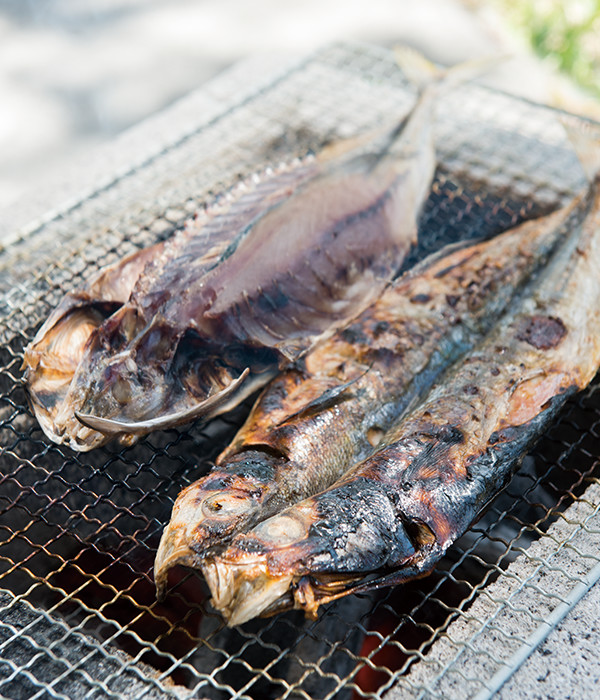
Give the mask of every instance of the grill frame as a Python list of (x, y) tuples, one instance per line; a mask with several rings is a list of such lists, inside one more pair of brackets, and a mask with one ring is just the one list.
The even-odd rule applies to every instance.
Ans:
[[(518, 648), (543, 618), (536, 614), (516, 632), (502, 616), (511, 599), (495, 602), (496, 592), (516, 580), (515, 598), (541, 595), (551, 613), (586, 579), (599, 559), (591, 553), (597, 544), (597, 464), (589, 440), (598, 436), (600, 397), (597, 382), (573, 402), (512, 483), (447, 557), (432, 578), (407, 587), (346, 599), (328, 607), (316, 623), (304, 621), (295, 613), (250, 623), (234, 633), (222, 629), (217, 615), (202, 606), (202, 621), (193, 617), (203, 590), (197, 575), (177, 573), (167, 603), (161, 607), (150, 599), (153, 548), (177, 491), (202, 473), (190, 458), (192, 450), (209, 462), (242, 420), (249, 404), (207, 425), (154, 435), (128, 451), (108, 446), (83, 457), (46, 441), (27, 408), (18, 368), (24, 346), (63, 292), (101, 266), (176, 229), (239, 179), (291, 155), (300, 155), (336, 137), (351, 136), (408, 110), (413, 94), (385, 51), (360, 45), (338, 45), (322, 51), (248, 86), (238, 79), (220, 85), (231, 97), (217, 103), (186, 134), (68, 207), (32, 226), (0, 253), (0, 469), (0, 692), (17, 697), (170, 697), (267, 697), (361, 697), (379, 697), (393, 686), (402, 697), (462, 697), (484, 693), (502, 667), (511, 669), (514, 633)], [(456, 236), (491, 235), (520, 220), (558, 205), (582, 184), (582, 175), (552, 110), (480, 88), (465, 87), (444, 98), (438, 137), (442, 164), (424, 220), (421, 242), (412, 261)], [(180, 615), (200, 640), (176, 655), (160, 647), (170, 634), (148, 641), (145, 625)], [(480, 566), (484, 575), (462, 596), (465, 559), (476, 563), (482, 547), (505, 537), (497, 558)], [(575, 551), (573, 541), (583, 553), (568, 564), (578, 571), (561, 578), (549, 559)], [(487, 634), (498, 630), (510, 642), (490, 665)], [(559, 599), (529, 581), (541, 572), (559, 588)], [(378, 647), (407, 657), (405, 662), (385, 670)], [(359, 668), (384, 677), (375, 691), (358, 677)], [(370, 629), (390, 612), (399, 621), (393, 630)], [(445, 648), (453, 638), (463, 651), (454, 658)], [(417, 638), (410, 649), (402, 636), (408, 626)], [(232, 686), (230, 668), (249, 677)], [(548, 484), (561, 496), (546, 505)], [(369, 655), (360, 655), (367, 639), (375, 644)], [(15, 644), (22, 646), (20, 663), (15, 662)], [(281, 645), (285, 635), (292, 636), (291, 649)], [(576, 457), (585, 460), (581, 470), (571, 464)], [(451, 678), (460, 678), (460, 695)]]

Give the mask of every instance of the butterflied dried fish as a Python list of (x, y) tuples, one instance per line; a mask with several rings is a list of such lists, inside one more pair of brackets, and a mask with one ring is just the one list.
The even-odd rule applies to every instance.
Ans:
[[(60, 358), (53, 334), (84, 336), (72, 315), (66, 325), (60, 320), (36, 337), (24, 356), (34, 409), (41, 405), (47, 417), (44, 428), (51, 438), (85, 451), (118, 434), (127, 443), (148, 432), (226, 410), (271, 378), (278, 369), (304, 352), (319, 336), (351, 318), (374, 300), (397, 270), (416, 235), (416, 219), (429, 190), (435, 164), (432, 136), (432, 108), (441, 85), (470, 75), (474, 67), (452, 69), (442, 76), (423, 60), (405, 53), (403, 61), (424, 86), (410, 115), (384, 139), (376, 140), (377, 150), (335, 148), (309, 166), (304, 165), (265, 185), (260, 200), (253, 191), (237, 200), (237, 207), (215, 216), (208, 236), (203, 227), (178, 237), (164, 248), (158, 262), (147, 265), (135, 284), (128, 301), (90, 333), (86, 344), (77, 343), (81, 356), (67, 390), (50, 399), (45, 371), (32, 373), (28, 367), (50, 368), (50, 386)], [(52, 363), (39, 359), (50, 348)], [(74, 363), (71, 353), (68, 373)]]
[(467, 246), (452, 246), (427, 260), (400, 278), (361, 316), (310, 351), (299, 364), (273, 380), (260, 397), (244, 426), (207, 476), (187, 487), (176, 500), (170, 522), (162, 537), (155, 564), (155, 580), (159, 594), (163, 593), (168, 569), (178, 563), (197, 567), (213, 545), (221, 545), (236, 533), (331, 485), (349, 466), (367, 457), (393, 423), (422, 396), (445, 368), (471, 348), (483, 336), (529, 280), (543, 266), (567, 233), (563, 222), (580, 206), (579, 200), (544, 218), (523, 224), (493, 240)]
[[(85, 381), (80, 368), (83, 358), (91, 363), (96, 355), (103, 359), (102, 348), (95, 350), (87, 346), (104, 341), (106, 354), (124, 351), (137, 325), (137, 313), (150, 317), (166, 298), (178, 275), (199, 279), (219, 263), (239, 231), (250, 225), (264, 210), (289, 197), (290, 190), (319, 174), (319, 164), (310, 156), (252, 178), (251, 183), (242, 183), (170, 239), (133, 254), (101, 271), (78, 290), (68, 293), (39, 330), (24, 354), (25, 379), (34, 411), (45, 433), (56, 442), (66, 442), (76, 449), (89, 449), (105, 441), (104, 436), (83, 426), (74, 416), (78, 398), (85, 390)], [(107, 389), (125, 398), (128, 390), (126, 384), (118, 382), (113, 386), (107, 376)]]
[(386, 586), (427, 574), (448, 548), (457, 539), (504, 484), (532, 444), (546, 430), (565, 400), (591, 382), (600, 364), (600, 179), (595, 174), (600, 167), (600, 157), (595, 156), (593, 185), (568, 220), (572, 232), (539, 279), (511, 312), (507, 313), (479, 346), (455, 366), (423, 402), (386, 434), (381, 449), (349, 471), (330, 488), (281, 512), (244, 534), (237, 535), (225, 551), (205, 560), (201, 566), (213, 594), (213, 602), (232, 625), (295, 605), (313, 616), (320, 605), (353, 592)]

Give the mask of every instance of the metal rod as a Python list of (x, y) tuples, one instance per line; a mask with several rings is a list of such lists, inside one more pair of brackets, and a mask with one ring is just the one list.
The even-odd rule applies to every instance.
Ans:
[(600, 579), (600, 561), (588, 574), (585, 579), (575, 586), (563, 602), (558, 605), (552, 612), (529, 637), (523, 645), (514, 653), (509, 662), (494, 675), (488, 685), (475, 696), (473, 700), (490, 700), (519, 669), (529, 657), (546, 639), (549, 635), (577, 604), (584, 596)]

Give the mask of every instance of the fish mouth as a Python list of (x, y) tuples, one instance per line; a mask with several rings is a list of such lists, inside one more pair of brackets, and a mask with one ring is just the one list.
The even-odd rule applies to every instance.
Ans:
[(351, 593), (361, 579), (361, 575), (349, 573), (319, 574), (310, 575), (299, 572), (288, 572), (279, 574), (269, 570), (267, 559), (265, 555), (248, 554), (231, 561), (219, 556), (204, 559), (200, 566), (212, 596), (211, 603), (223, 616), (230, 627), (242, 624), (256, 617), (267, 617), (291, 608), (303, 610), (306, 616), (316, 620), (321, 605), (334, 601)]
[[(59, 444), (64, 444), (79, 452), (87, 452), (103, 445), (110, 439), (110, 436), (92, 429), (78, 422), (75, 417), (71, 416), (65, 423), (60, 424), (36, 413), (39, 422), (44, 432), (50, 439)], [(127, 435), (122, 437), (125, 444), (131, 444), (131, 441), (127, 439)]]
[(294, 578), (293, 574), (274, 575), (269, 573), (265, 556), (249, 557), (238, 563), (225, 562), (216, 558), (203, 561), (200, 567), (210, 590), (212, 596), (211, 603), (223, 616), (230, 627), (242, 624), (264, 613), (271, 614), (292, 604), (292, 597), (287, 595), (290, 591)]
[(178, 517), (172, 518), (163, 532), (156, 556), (154, 567), (154, 579), (158, 600), (163, 600), (166, 594), (168, 571), (177, 564), (201, 570), (208, 585), (212, 598), (212, 604), (223, 616), (230, 627), (241, 624), (257, 616), (278, 602), (289, 590), (293, 579), (293, 575), (274, 576), (268, 572), (266, 557), (259, 555), (247, 555), (242, 557), (242, 561), (234, 563), (222, 560), (217, 556), (212, 556), (206, 551), (200, 553), (190, 545), (190, 533), (182, 513), (178, 513)]
[[(182, 492), (176, 500), (170, 520), (164, 529), (156, 555), (154, 569), (155, 581), (159, 598), (164, 599), (168, 569), (180, 564), (193, 567), (215, 549), (215, 545), (224, 545), (225, 541), (235, 530), (237, 519), (230, 522), (226, 520), (215, 534), (210, 528), (206, 528), (206, 516), (202, 507), (198, 502), (198, 497), (194, 488), (195, 482)], [(221, 498), (222, 494), (214, 492), (211, 498)]]
[(181, 565), (196, 568), (200, 565), (201, 557), (195, 550), (190, 547), (187, 541), (187, 532), (181, 528), (177, 530), (167, 527), (164, 531), (156, 554), (154, 566), (154, 579), (157, 599), (162, 602), (166, 595), (168, 571), (176, 565)]

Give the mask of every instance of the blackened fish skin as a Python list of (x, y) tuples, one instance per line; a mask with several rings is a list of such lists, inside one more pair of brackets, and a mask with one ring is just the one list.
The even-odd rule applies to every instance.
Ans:
[[(320, 604), (359, 590), (366, 590), (425, 575), (510, 477), (529, 448), (547, 428), (566, 399), (589, 384), (600, 365), (600, 180), (596, 177), (575, 218), (570, 218), (571, 232), (529, 292), (502, 319), (472, 353), (452, 368), (423, 402), (387, 432), (378, 451), (354, 467), (328, 489), (285, 510), (235, 538), (227, 548), (201, 565), (213, 594), (214, 604), (233, 625), (260, 614), (269, 614), (293, 605), (314, 616)], [(381, 518), (368, 516), (374, 508)]]
[(187, 487), (177, 498), (170, 521), (163, 535), (155, 563), (155, 580), (159, 594), (163, 594), (168, 569), (177, 564), (197, 565), (213, 546), (221, 547), (229, 538), (287, 507), (330, 486), (350, 466), (367, 457), (400, 416), (423, 396), (448, 365), (472, 348), (542, 268), (569, 230), (571, 218), (578, 216), (582, 203), (578, 198), (572, 204), (548, 216), (521, 225), (491, 241), (441, 251), (399, 279), (361, 316), (310, 351), (296, 366), (287, 370), (265, 389), (242, 428), (208, 475)]

